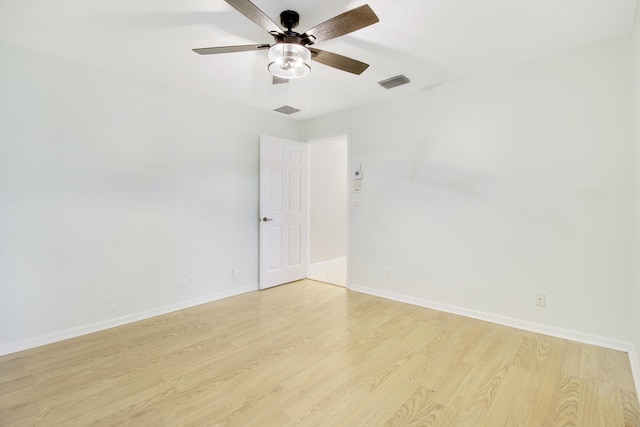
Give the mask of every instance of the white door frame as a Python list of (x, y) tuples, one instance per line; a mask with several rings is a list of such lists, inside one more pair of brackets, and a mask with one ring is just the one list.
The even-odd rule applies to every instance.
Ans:
[[(352, 181), (351, 176), (351, 171), (353, 168), (351, 164), (351, 155), (350, 132), (343, 131), (322, 136), (304, 141), (308, 144), (320, 143), (325, 140), (333, 139), (343, 137), (346, 139), (347, 149), (347, 172), (348, 176), (347, 183), (347, 233), (346, 237), (347, 257), (347, 269), (346, 288), (350, 290), (351, 284), (351, 275), (350, 271), (351, 259), (351, 244), (350, 240), (351, 218), (352, 195), (351, 188)], [(310, 180), (307, 179), (307, 232), (307, 248), (306, 261), (307, 259), (306, 271), (310, 272), (310, 250), (311, 242), (310, 233), (311, 211), (311, 201)], [(307, 150), (307, 175), (310, 168), (310, 150)]]

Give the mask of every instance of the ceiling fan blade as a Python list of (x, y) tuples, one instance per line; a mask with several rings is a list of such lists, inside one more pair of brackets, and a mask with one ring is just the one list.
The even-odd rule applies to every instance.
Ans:
[(379, 18), (377, 16), (367, 4), (341, 14), (318, 25), (307, 31), (303, 36), (309, 38), (310, 44), (335, 38), (355, 31), (373, 24), (379, 22)]
[(359, 75), (367, 69), (369, 65), (360, 61), (334, 53), (313, 48), (309, 48), (312, 54), (312, 59), (318, 62), (331, 67), (354, 74)]
[(272, 84), (276, 85), (277, 84), (281, 84), (288, 83), (289, 81), (289, 79), (281, 78), (282, 77), (273, 76)]
[(225, 0), (226, 2), (266, 31), (272, 34), (282, 34), (282, 31), (278, 25), (274, 22), (256, 6), (250, 0)]
[(264, 49), (267, 49), (271, 46), (268, 44), (256, 44), (254, 45), (246, 45), (228, 46), (216, 47), (200, 48), (192, 49), (194, 52), (202, 55), (215, 54), (227, 53), (248, 51)]

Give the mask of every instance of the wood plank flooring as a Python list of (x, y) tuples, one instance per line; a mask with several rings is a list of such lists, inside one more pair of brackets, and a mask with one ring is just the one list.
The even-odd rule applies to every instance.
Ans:
[(312, 281), (302, 281), (259, 292), (254, 292), (0, 358), (0, 426), (290, 426), (568, 426), (640, 426), (640, 410), (626, 353), (590, 346), (387, 300)]

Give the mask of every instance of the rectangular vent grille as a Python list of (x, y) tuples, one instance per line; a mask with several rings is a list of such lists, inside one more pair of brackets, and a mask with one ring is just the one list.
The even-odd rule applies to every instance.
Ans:
[(378, 82), (382, 87), (386, 89), (390, 89), (395, 87), (409, 83), (410, 81), (406, 76), (402, 75), (398, 75), (382, 81)]
[(287, 115), (295, 113), (300, 111), (300, 110), (290, 106), (286, 105), (273, 110)]

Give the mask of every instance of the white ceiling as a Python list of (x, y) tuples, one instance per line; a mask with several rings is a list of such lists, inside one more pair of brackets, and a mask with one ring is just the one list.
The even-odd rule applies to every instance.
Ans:
[[(222, 0), (0, 0), (0, 40), (28, 47), (55, 55), (267, 111), (286, 105), (301, 109), (291, 118), (304, 119), (435, 85), (485, 71), (625, 34), (632, 30), (637, 0), (367, 0), (349, 1), (327, 0), (254, 0), (255, 4), (278, 24), (281, 10), (292, 9), (301, 15), (298, 32), (302, 32), (334, 16), (368, 2), (380, 19), (379, 23), (342, 37), (317, 44), (318, 48), (354, 58), (370, 64), (369, 68), (359, 77), (314, 62), (309, 77), (273, 86), (266, 65), (266, 51), (246, 52), (204, 56), (193, 53), (192, 48), (273, 42), (271, 36)], [(411, 84), (388, 90), (382, 89), (376, 82), (402, 73), (411, 80)]]

